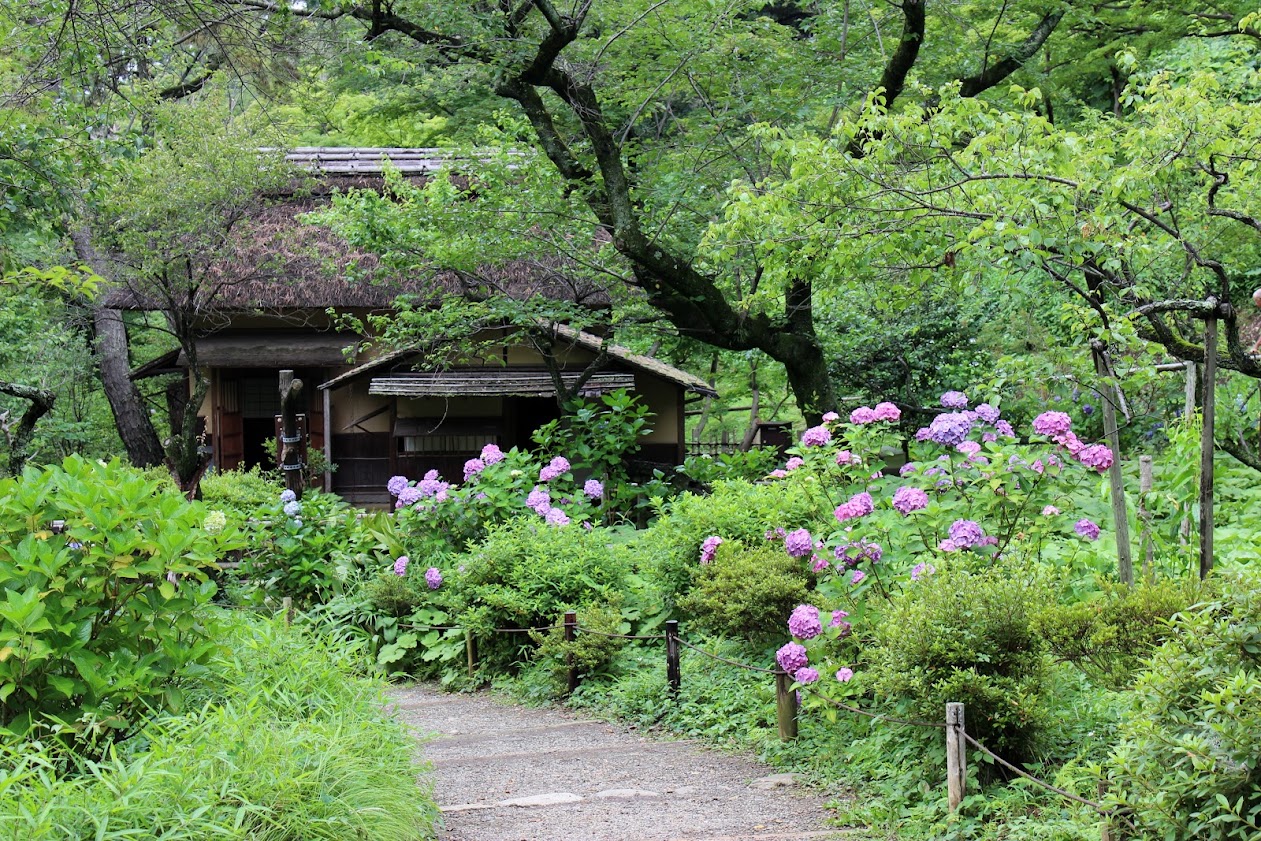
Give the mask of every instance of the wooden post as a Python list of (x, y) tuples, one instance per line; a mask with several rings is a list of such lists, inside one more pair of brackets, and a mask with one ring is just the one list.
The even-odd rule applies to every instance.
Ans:
[(292, 625), (294, 613), (292, 597), (286, 596), (282, 600), (282, 609), (285, 619), (286, 625)]
[(964, 722), (964, 704), (957, 702), (947, 702), (946, 707), (946, 738), (947, 776), (949, 808), (952, 812), (957, 810), (966, 793), (966, 746)]
[(798, 735), (797, 701), (795, 692), (790, 689), (793, 681), (786, 671), (778, 668), (775, 673), (777, 714), (779, 737), (784, 741), (791, 741), (796, 739)]
[(468, 675), (471, 681), (474, 679), (477, 666), (477, 652), (476, 641), (471, 632), (466, 632), (466, 652)]
[(670, 692), (672, 696), (677, 697), (681, 687), (680, 654), (679, 645), (678, 620), (667, 620), (665, 633), (666, 639), (667, 669), (667, 678)]
[(286, 488), (294, 492), (297, 498), (301, 500), (304, 484), (301, 443), (302, 441), (297, 421), (298, 398), (302, 389), (302, 382), (294, 377), (294, 371), (285, 369), (280, 371), (279, 386), (281, 401), (281, 469), (284, 475)]
[[(1186, 374), (1183, 417), (1189, 424), (1195, 412), (1197, 404), (1196, 398), (1197, 380), (1197, 364), (1192, 361), (1185, 362)], [(1192, 527), (1191, 515), (1189, 510), (1183, 518), (1179, 530), (1184, 545), (1189, 543)]]
[[(578, 671), (572, 649), (566, 653), (566, 660), (568, 668), (567, 679), (567, 691), (570, 695), (578, 688)], [(564, 616), (564, 639), (566, 643), (573, 643), (576, 639), (576, 633), (577, 621), (575, 612), (566, 612)]]
[(333, 467), (332, 440), (332, 419), (331, 390), (325, 389), (323, 393), (323, 431), (325, 466), (323, 488), (324, 492), (332, 492), (333, 487), (332, 478)]
[(1092, 348), (1096, 369), (1101, 379), (1101, 389), (1104, 426), (1107, 443), (1113, 454), (1113, 462), (1109, 470), (1109, 483), (1118, 559), (1118, 579), (1127, 586), (1133, 584), (1133, 567), (1128, 520), (1119, 435), (1116, 413), (1116, 404), (1120, 386), (1111, 372), (1106, 346), (1096, 342)]
[(1215, 315), (1205, 318), (1205, 333), (1204, 348), (1205, 358), (1202, 390), (1203, 424), (1201, 447), (1200, 518), (1200, 563), (1199, 572), (1201, 581), (1208, 576), (1213, 566), (1214, 510), (1214, 475), (1213, 466), (1215, 450), (1214, 430), (1217, 341), (1217, 319)]
[(1154, 574), (1154, 550), (1151, 532), (1151, 513), (1146, 506), (1146, 495), (1151, 493), (1154, 487), (1153, 466), (1153, 458), (1149, 455), (1143, 455), (1139, 457), (1140, 474), (1140, 500), (1138, 510), (1140, 525), (1140, 552), (1142, 556), (1143, 579), (1150, 583)]
[[(1111, 822), (1109, 814), (1105, 813), (1101, 815), (1100, 837), (1101, 841), (1112, 841)], [(1102, 803), (1106, 797), (1107, 791), (1107, 782), (1103, 779), (1099, 779), (1097, 787), (1098, 802)]]

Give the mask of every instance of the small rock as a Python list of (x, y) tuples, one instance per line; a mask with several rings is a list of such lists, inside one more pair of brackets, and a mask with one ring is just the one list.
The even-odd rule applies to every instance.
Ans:
[(659, 793), (647, 790), (631, 789), (611, 789), (598, 792), (594, 795), (595, 798), (606, 799), (621, 799), (650, 798), (661, 797)]
[(780, 773), (771, 775), (753, 780), (749, 785), (750, 788), (761, 790), (773, 790), (779, 788), (796, 786), (797, 782), (794, 774), (790, 773)]
[(498, 806), (510, 806), (527, 807), (559, 805), (583, 801), (581, 796), (566, 792), (556, 792), (499, 801)]

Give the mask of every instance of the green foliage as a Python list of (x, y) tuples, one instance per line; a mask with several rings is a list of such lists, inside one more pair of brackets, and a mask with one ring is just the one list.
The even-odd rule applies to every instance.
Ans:
[(1197, 602), (1203, 593), (1197, 579), (1187, 579), (1140, 583), (1133, 587), (1103, 581), (1103, 591), (1091, 599), (1070, 604), (1051, 604), (1034, 613), (1031, 620), (1034, 633), (1045, 642), (1050, 653), (1079, 667), (1094, 681), (1104, 686), (1119, 689), (1130, 685), (1134, 674), (1170, 634), (1169, 620)]
[(1043, 644), (1033, 631), (1031, 614), (1053, 594), (1042, 572), (1027, 569), (996, 567), (974, 572), (953, 564), (909, 587), (895, 600), (874, 631), (870, 659), (872, 687), (877, 697), (906, 709), (927, 720), (943, 720), (946, 702), (964, 702), (967, 730), (977, 739), (1012, 762), (1031, 759), (1038, 730), (1045, 725), (1046, 707)]
[(202, 499), (209, 507), (230, 510), (244, 516), (253, 514), (256, 510), (271, 506), (284, 487), (275, 473), (266, 473), (257, 467), (249, 470), (218, 471), (205, 474), (201, 483)]
[(538, 521), (519, 519), (491, 529), (486, 539), (457, 561), (464, 569), (443, 569), (453, 623), (467, 629), (477, 637), (481, 659), (493, 669), (505, 667), (519, 660), (519, 647), (526, 639), (518, 635), (491, 634), (493, 628), (526, 628), (558, 625), (564, 612), (614, 604), (620, 591), (627, 590), (631, 556), (624, 545), (611, 545), (606, 534), (572, 527), (553, 527)]
[(1261, 760), (1256, 735), (1261, 727), (1261, 578), (1255, 570), (1222, 576), (1218, 583), (1221, 596), (1175, 618), (1170, 637), (1152, 657), (1149, 667), (1136, 681), (1133, 708), (1121, 724), (1122, 739), (1102, 768), (1111, 785), (1110, 800), (1122, 808), (1141, 836), (1179, 841), (1257, 838), (1261, 830)]
[[(208, 659), (216, 647), (197, 611), (216, 591), (205, 569), (240, 541), (234, 530), (169, 488), (115, 462), (106, 464), (68, 457), (60, 467), (27, 468), (20, 477), (0, 481), (0, 705), (0, 722), (10, 733), (21, 735), (50, 729), (60, 739), (105, 745), (134, 729), (157, 708), (181, 709), (183, 702), (182, 680)], [(54, 534), (53, 521), (64, 521), (64, 532)]]
[(698, 567), (701, 543), (712, 534), (753, 547), (765, 539), (765, 533), (788, 523), (808, 522), (818, 514), (818, 503), (805, 495), (785, 494), (781, 487), (738, 481), (718, 481), (709, 495), (685, 494), (670, 501), (640, 542), (644, 552), (641, 567), (670, 604), (690, 590)]
[(293, 510), (297, 516), (287, 514), (285, 503), (275, 501), (255, 512), (249, 543), (238, 575), (259, 585), (251, 600), (258, 601), (267, 596), (290, 596), (297, 602), (307, 604), (326, 601), (342, 590), (344, 581), (352, 571), (376, 565), (376, 552), (382, 547), (382, 532), (389, 529), (387, 518), (381, 514), (367, 516), (334, 494), (308, 491)]
[(574, 641), (566, 643), (563, 628), (556, 628), (548, 632), (536, 632), (530, 636), (539, 645), (533, 656), (535, 665), (530, 671), (546, 676), (546, 692), (551, 697), (560, 697), (567, 688), (567, 677), (570, 661), (578, 669), (580, 680), (591, 680), (607, 669), (627, 642), (618, 636), (627, 630), (621, 608), (621, 594), (614, 594), (607, 604), (593, 604), (578, 612), (577, 621), (581, 629), (589, 629), (595, 633), (578, 632)]
[(691, 590), (677, 602), (679, 611), (703, 629), (714, 634), (759, 642), (784, 638), (786, 618), (796, 606), (809, 601), (815, 578), (800, 561), (787, 555), (778, 542), (768, 545), (764, 540), (748, 548), (736, 541), (726, 541), (718, 547), (714, 560), (700, 567)]
[(721, 454), (715, 457), (707, 455), (688, 456), (678, 470), (690, 480), (702, 485), (710, 485), (723, 480), (741, 480), (753, 482), (767, 475), (779, 462), (779, 453), (775, 447), (755, 447), (749, 450)]
[(363, 839), (394, 841), (430, 837), (437, 810), (425, 784), (417, 785), (418, 764), (413, 739), (397, 722), (382, 714), (382, 697), (375, 682), (350, 676), (351, 666), (340, 652), (280, 623), (246, 621), (237, 616), (232, 627), (215, 623), (223, 652), (210, 661), (190, 699), (197, 703), (187, 712), (150, 721), (138, 736), (97, 763), (69, 757), (42, 742), (11, 742), (0, 749), (0, 833), (33, 841), (80, 838), (257, 839), (284, 841)]
[(607, 489), (615, 493), (626, 479), (626, 461), (639, 450), (641, 438), (652, 432), (649, 422), (652, 413), (637, 398), (623, 389), (600, 395), (598, 399), (578, 399), (563, 418), (547, 423), (534, 432), (533, 439), (547, 454), (566, 456), (576, 468), (586, 468), (612, 486)]

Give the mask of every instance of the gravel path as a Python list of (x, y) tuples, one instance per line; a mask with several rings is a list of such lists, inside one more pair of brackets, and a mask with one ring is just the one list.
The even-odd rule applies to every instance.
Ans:
[(796, 787), (790, 778), (752, 760), (718, 752), (693, 743), (652, 739), (618, 725), (583, 719), (564, 709), (535, 710), (510, 704), (488, 693), (448, 694), (427, 685), (390, 691), (396, 713), (425, 740), (422, 753), (434, 766), (435, 794), (444, 816), (437, 836), (444, 841), (796, 841), (855, 838), (842, 830), (828, 830), (822, 796)]

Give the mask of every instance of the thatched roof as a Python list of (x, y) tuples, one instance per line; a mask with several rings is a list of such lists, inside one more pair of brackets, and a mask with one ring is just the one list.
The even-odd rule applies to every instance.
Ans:
[[(319, 311), (327, 309), (385, 309), (403, 293), (428, 302), (485, 290), (523, 300), (537, 295), (594, 307), (608, 306), (608, 293), (554, 259), (520, 260), (501, 266), (487, 266), (472, 274), (419, 270), (401, 274), (382, 265), (378, 255), (352, 246), (330, 229), (305, 221), (301, 216), (328, 206), (332, 193), (347, 189), (380, 189), (386, 160), (418, 183), (437, 169), (458, 165), (464, 158), (435, 149), (336, 149), (303, 146), (285, 156), (298, 167), (316, 172), (315, 186), (264, 207), (238, 227), (226, 257), (203, 271), (196, 308), (205, 313)], [(165, 309), (161, 301), (141, 290), (119, 287), (107, 293), (106, 305), (119, 309), (154, 310)]]

